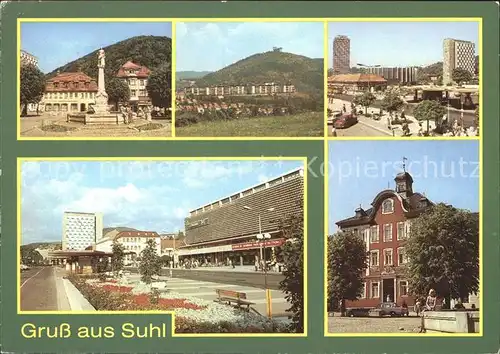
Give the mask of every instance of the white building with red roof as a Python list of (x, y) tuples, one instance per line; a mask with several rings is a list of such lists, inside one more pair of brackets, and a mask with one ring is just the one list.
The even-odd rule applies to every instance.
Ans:
[(91, 105), (95, 104), (95, 99), (98, 89), (96, 81), (82, 72), (66, 72), (60, 73), (47, 81), (44, 94), (41, 102), (46, 112), (63, 113), (61, 114), (80, 112), (87, 112)]
[(124, 81), (128, 85), (130, 92), (130, 98), (129, 103), (135, 111), (136, 109), (152, 105), (146, 89), (147, 81), (151, 71), (147, 67), (139, 65), (130, 61), (128, 61), (120, 67), (116, 76)]

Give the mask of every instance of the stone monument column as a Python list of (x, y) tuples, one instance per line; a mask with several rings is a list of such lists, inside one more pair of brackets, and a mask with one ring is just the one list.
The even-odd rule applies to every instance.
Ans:
[(105, 51), (101, 48), (98, 52), (98, 91), (96, 97), (96, 102), (94, 108), (95, 113), (100, 114), (109, 114), (108, 107), (108, 96), (105, 90), (105, 79), (104, 75), (105, 61)]

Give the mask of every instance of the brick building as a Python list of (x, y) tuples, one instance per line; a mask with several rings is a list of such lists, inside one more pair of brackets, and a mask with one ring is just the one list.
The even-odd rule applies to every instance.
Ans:
[(363, 238), (369, 255), (369, 265), (366, 270), (363, 294), (359, 300), (347, 303), (347, 306), (373, 307), (384, 301), (394, 301), (400, 304), (404, 301), (409, 305), (414, 305), (414, 299), (409, 296), (408, 283), (404, 275), (404, 267), (407, 260), (404, 249), (404, 244), (410, 229), (412, 220), (434, 204), (422, 194), (413, 191), (413, 177), (407, 172), (401, 172), (395, 178), (395, 190), (391, 189), (384, 190), (378, 193), (373, 200), (369, 209), (357, 208), (354, 216), (337, 222), (338, 227), (343, 231), (351, 231)]

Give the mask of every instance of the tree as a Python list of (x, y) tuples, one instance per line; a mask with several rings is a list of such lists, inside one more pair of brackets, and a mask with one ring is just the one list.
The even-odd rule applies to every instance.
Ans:
[[(285, 298), (292, 306), (286, 311), (292, 313), (289, 317), (292, 321), (289, 327), (290, 331), (298, 333), (304, 332), (304, 237), (304, 225), (303, 212), (295, 214), (292, 214), (280, 220), (280, 224), (279, 229), (281, 230), (283, 237), (286, 241), (279, 256), (283, 260), (284, 268), (283, 274), (285, 278), (279, 283), (280, 289), (285, 293)], [(302, 210), (303, 201), (299, 201)]]
[(160, 257), (157, 253), (157, 247), (155, 239), (150, 239), (146, 242), (146, 246), (140, 254), (139, 272), (141, 276), (141, 281), (147, 284), (151, 284), (153, 276), (159, 276), (161, 271), (161, 261)]
[(327, 251), (328, 257), (328, 298), (329, 304), (336, 304), (340, 303), (341, 316), (345, 316), (345, 300), (355, 300), (361, 296), (363, 285), (363, 273), (367, 267), (367, 255), (366, 246), (361, 237), (357, 236), (351, 232), (340, 232), (328, 238), (328, 247)]
[(151, 98), (153, 106), (163, 108), (171, 108), (171, 99), (172, 95), (171, 88), (172, 77), (171, 72), (171, 63), (166, 63), (157, 70), (152, 72), (148, 80), (146, 88), (149, 96)]
[(112, 251), (113, 255), (111, 261), (111, 269), (115, 276), (116, 278), (119, 274), (121, 270), (122, 271), (124, 267), (124, 256), (125, 258), (124, 249), (124, 245), (114, 240), (112, 246)]
[(385, 94), (385, 95), (382, 101), (381, 105), (384, 110), (388, 112), (389, 112), (391, 118), (392, 118), (392, 114), (397, 111), (401, 108), (403, 107), (404, 103), (400, 97), (399, 93), (390, 91)]
[(409, 283), (409, 289), (414, 295), (423, 296), (427, 294), (430, 289), (435, 289), (438, 295), (446, 299), (449, 305), (450, 298), (461, 299), (478, 291), (479, 277), (479, 218), (477, 213), (473, 213), (440, 203), (430, 209), (412, 222), (408, 239), (405, 244), (405, 250), (408, 260), (406, 271)]
[(443, 116), (446, 114), (446, 109), (438, 101), (424, 100), (417, 105), (414, 109), (413, 113), (415, 118), (420, 121), (427, 121), (427, 134), (429, 134), (429, 121), (434, 121), (437, 128), (441, 126)]
[(22, 65), (20, 72), (20, 103), (22, 107), (22, 111), (21, 115), (26, 117), (27, 113), (27, 108), (28, 104), (32, 103), (36, 103), (40, 102), (43, 96), (45, 89), (45, 85), (46, 81), (45, 76), (36, 66), (29, 64), (31, 65)]
[(119, 104), (128, 102), (130, 98), (130, 93), (129, 88), (126, 83), (122, 80), (115, 78), (107, 81), (106, 84), (106, 92), (108, 95), (108, 99), (115, 104), (115, 109), (118, 110)]
[(21, 260), (23, 264), (30, 265), (37, 265), (42, 263), (43, 261), (43, 256), (32, 246), (30, 245), (26, 245), (28, 246), (21, 246)]
[(454, 68), (452, 72), (452, 79), (455, 83), (460, 84), (470, 82), (472, 79), (472, 74), (468, 71), (464, 69), (460, 68)]
[(370, 105), (376, 100), (376, 97), (370, 92), (365, 92), (361, 95), (357, 96), (354, 98), (354, 102), (356, 105), (360, 105), (364, 107), (365, 109), (365, 115), (367, 115), (367, 110)]

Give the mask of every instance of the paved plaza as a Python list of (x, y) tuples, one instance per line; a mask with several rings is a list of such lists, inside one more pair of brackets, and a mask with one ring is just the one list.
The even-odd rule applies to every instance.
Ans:
[[(152, 136), (163, 137), (171, 137), (171, 122), (168, 120), (157, 120), (149, 121), (142, 119), (135, 119), (132, 124), (112, 125), (84, 125), (83, 123), (67, 122), (65, 117), (45, 114), (40, 115), (32, 115), (20, 118), (20, 135), (23, 137), (131, 137), (135, 136), (140, 137)], [(149, 130), (140, 130), (137, 128), (150, 123), (160, 124), (159, 129)], [(62, 127), (63, 131), (51, 130), (44, 130), (43, 126), (52, 126)]]
[(331, 333), (418, 333), (420, 330), (421, 318), (417, 316), (401, 317), (385, 317), (381, 318), (377, 317), (341, 317), (337, 312), (334, 317), (328, 317), (328, 332)]

